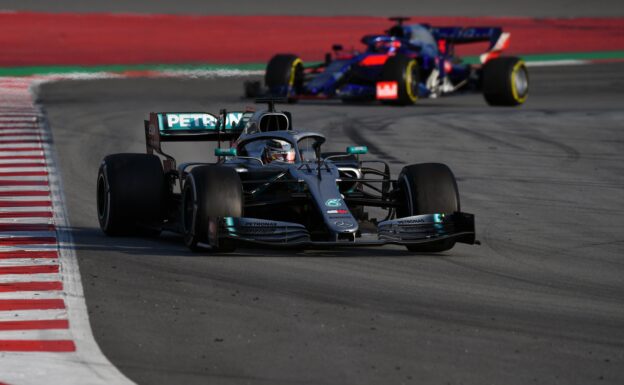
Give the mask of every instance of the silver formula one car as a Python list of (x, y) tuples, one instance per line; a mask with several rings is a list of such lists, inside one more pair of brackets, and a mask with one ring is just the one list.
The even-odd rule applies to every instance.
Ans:
[[(147, 154), (114, 154), (103, 158), (97, 180), (97, 204), (100, 226), (107, 235), (119, 235), (166, 230), (182, 234), (186, 245), (194, 250), (232, 251), (240, 244), (291, 247), (336, 247), (399, 244), (411, 251), (439, 252), (451, 249), (457, 242), (475, 244), (474, 216), (460, 211), (460, 200), (454, 175), (446, 165), (435, 163), (414, 164), (404, 167), (398, 176), (393, 179), (386, 161), (362, 159), (368, 148), (360, 146), (348, 147), (344, 153), (324, 153), (320, 150), (327, 138), (318, 133), (293, 130), (290, 112), (275, 111), (275, 100), (267, 99), (268, 109), (260, 111), (232, 112), (221, 111), (218, 116), (207, 113), (151, 113), (145, 124)], [(178, 163), (162, 149), (161, 144), (172, 141), (217, 141), (219, 146), (215, 150), (216, 161), (212, 163)], [(369, 218), (371, 208), (384, 217), (379, 219)], [(231, 147), (221, 148), (222, 142), (229, 142)]]

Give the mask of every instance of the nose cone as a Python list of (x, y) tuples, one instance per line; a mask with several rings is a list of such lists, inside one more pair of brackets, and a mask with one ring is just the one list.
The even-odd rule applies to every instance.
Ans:
[[(355, 234), (359, 228), (358, 223), (349, 210), (345, 202), (340, 198), (332, 198), (326, 200), (322, 215), (329, 230), (336, 235), (336, 239), (345, 239), (345, 237), (341, 237), (340, 235), (346, 235)], [(346, 237), (347, 239), (353, 237)]]

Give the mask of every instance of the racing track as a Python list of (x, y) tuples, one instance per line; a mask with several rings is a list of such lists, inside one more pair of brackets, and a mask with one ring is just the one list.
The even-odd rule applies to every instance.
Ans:
[[(57, 83), (43, 86), (40, 98), (48, 114), (60, 163), (92, 326), (101, 349), (120, 370), (140, 384), (236, 384), (559, 384), (624, 383), (624, 219), (624, 94), (624, 63), (589, 66), (531, 69), (533, 91), (525, 107), (517, 109), (489, 109), (480, 96), (471, 95), (424, 101), (412, 108), (311, 103), (290, 106), (295, 125), (327, 134), (332, 139), (326, 150), (339, 150), (350, 144), (368, 145), (374, 156), (389, 158), (394, 172), (409, 163), (436, 161), (448, 163), (458, 176), (463, 209), (476, 214), (479, 246), (461, 245), (442, 255), (412, 255), (397, 247), (334, 251), (283, 252), (271, 250), (243, 250), (231, 256), (191, 255), (173, 235), (159, 240), (104, 237), (98, 229), (95, 208), (95, 178), (100, 159), (109, 152), (144, 151), (142, 120), (150, 110), (229, 110), (249, 103), (240, 100), (241, 78), (210, 80), (140, 79)], [(184, 159), (208, 158), (209, 151), (196, 146), (184, 152)]]

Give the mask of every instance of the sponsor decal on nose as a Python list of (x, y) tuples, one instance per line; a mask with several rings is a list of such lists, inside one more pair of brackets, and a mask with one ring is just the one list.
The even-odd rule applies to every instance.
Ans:
[(325, 203), (326, 206), (329, 207), (340, 207), (342, 206), (342, 202), (341, 199), (337, 198), (333, 198), (335, 199), (328, 199)]

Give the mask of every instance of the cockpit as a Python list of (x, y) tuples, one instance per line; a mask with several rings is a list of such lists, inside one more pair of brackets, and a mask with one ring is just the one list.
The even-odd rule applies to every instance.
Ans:
[(279, 136), (261, 136), (253, 139), (245, 140), (237, 145), (237, 156), (253, 158), (259, 160), (264, 164), (275, 163), (285, 163), (310, 162), (318, 160), (317, 156), (321, 145), (325, 140), (321, 135), (311, 135), (298, 138), (295, 135), (291, 136), (281, 135)]

